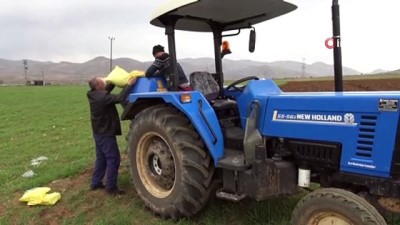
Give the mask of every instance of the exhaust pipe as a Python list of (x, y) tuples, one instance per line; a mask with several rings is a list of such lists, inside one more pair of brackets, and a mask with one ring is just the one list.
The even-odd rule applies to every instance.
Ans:
[(341, 43), (340, 28), (340, 18), (339, 5), (338, 0), (333, 0), (332, 7), (332, 12), (333, 34), (333, 43), (334, 61), (334, 65), (335, 87), (335, 91), (338, 92), (343, 92), (342, 65)]

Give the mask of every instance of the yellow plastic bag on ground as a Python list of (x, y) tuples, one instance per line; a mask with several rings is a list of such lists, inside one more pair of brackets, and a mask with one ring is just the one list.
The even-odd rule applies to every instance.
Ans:
[(49, 187), (38, 187), (25, 191), (24, 195), (18, 200), (22, 202), (27, 202), (27, 205), (54, 205), (61, 197), (60, 193), (56, 192), (50, 194), (46, 194), (51, 190)]
[(41, 201), (48, 191), (52, 190), (48, 187), (38, 187), (25, 191), (25, 192), (21, 198), (20, 197), (19, 201), (26, 202), (41, 202)]
[[(41, 204), (44, 205), (53, 205), (58, 202), (58, 201), (61, 197), (61, 194), (58, 192), (52, 192), (54, 193), (47, 194), (45, 195)], [(29, 206), (29, 201), (28, 204)]]
[(144, 76), (144, 71), (134, 70), (129, 73), (122, 68), (118, 66), (115, 66), (115, 67), (107, 76), (104, 80), (109, 82), (115, 85), (115, 86), (122, 87), (126, 86), (130, 78), (134, 77)]

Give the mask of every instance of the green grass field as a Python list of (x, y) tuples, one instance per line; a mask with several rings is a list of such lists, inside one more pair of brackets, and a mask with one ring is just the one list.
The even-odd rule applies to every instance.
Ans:
[[(114, 197), (105, 195), (102, 191), (89, 192), (90, 174), (94, 159), (94, 146), (91, 134), (88, 105), (86, 97), (87, 88), (80, 86), (47, 86), (45, 87), (0, 87), (0, 207), (0, 225), (19, 224), (134, 224), (161, 225), (173, 224), (192, 225), (196, 224), (207, 225), (219, 224), (234, 225), (244, 224), (275, 225), (286, 225), (290, 219), (292, 209), (303, 194), (292, 197), (275, 198), (263, 202), (243, 201), (239, 203), (232, 203), (213, 198), (201, 213), (193, 218), (176, 222), (160, 219), (147, 210), (136, 195), (130, 180), (126, 159), (122, 161), (119, 185), (128, 192), (125, 197)], [(53, 191), (61, 192), (62, 199), (54, 206), (37, 206), (31, 207), (18, 201), (25, 190), (41, 186), (51, 186)], [(47, 156), (49, 160), (38, 166), (31, 166), (29, 161), (40, 156)], [(37, 175), (31, 178), (25, 178), (21, 175), (28, 170), (33, 170)], [(120, 148), (123, 153), (126, 145), (124, 136), (120, 136), (119, 140)], [(123, 121), (123, 134), (127, 133), (128, 122)], [(393, 221), (392, 225), (399, 223)]]

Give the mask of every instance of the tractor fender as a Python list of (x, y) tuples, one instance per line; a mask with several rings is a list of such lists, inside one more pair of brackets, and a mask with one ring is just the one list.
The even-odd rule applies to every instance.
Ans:
[[(150, 106), (157, 104), (170, 104), (183, 113), (191, 122), (206, 145), (216, 165), (218, 160), (223, 156), (224, 149), (223, 134), (217, 117), (214, 110), (209, 103), (200, 92), (196, 91), (190, 92), (157, 92), (137, 93), (131, 94), (128, 98), (128, 102), (122, 115), (123, 120), (131, 119), (142, 110)], [(190, 95), (191, 101), (183, 103), (181, 101), (181, 97), (183, 94)]]

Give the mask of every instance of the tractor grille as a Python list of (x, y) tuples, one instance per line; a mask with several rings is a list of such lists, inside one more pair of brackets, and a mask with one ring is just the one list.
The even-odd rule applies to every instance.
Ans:
[(313, 142), (300, 140), (288, 140), (291, 150), (292, 148), (293, 155), (298, 161), (307, 162), (308, 165), (315, 169), (322, 168), (328, 168), (337, 170), (339, 168), (339, 164), (341, 155), (341, 145), (336, 143), (317, 142)]
[(377, 116), (362, 115), (359, 127), (359, 132), (357, 141), (356, 154), (358, 156), (370, 158), (372, 157), (373, 148), (375, 135)]

